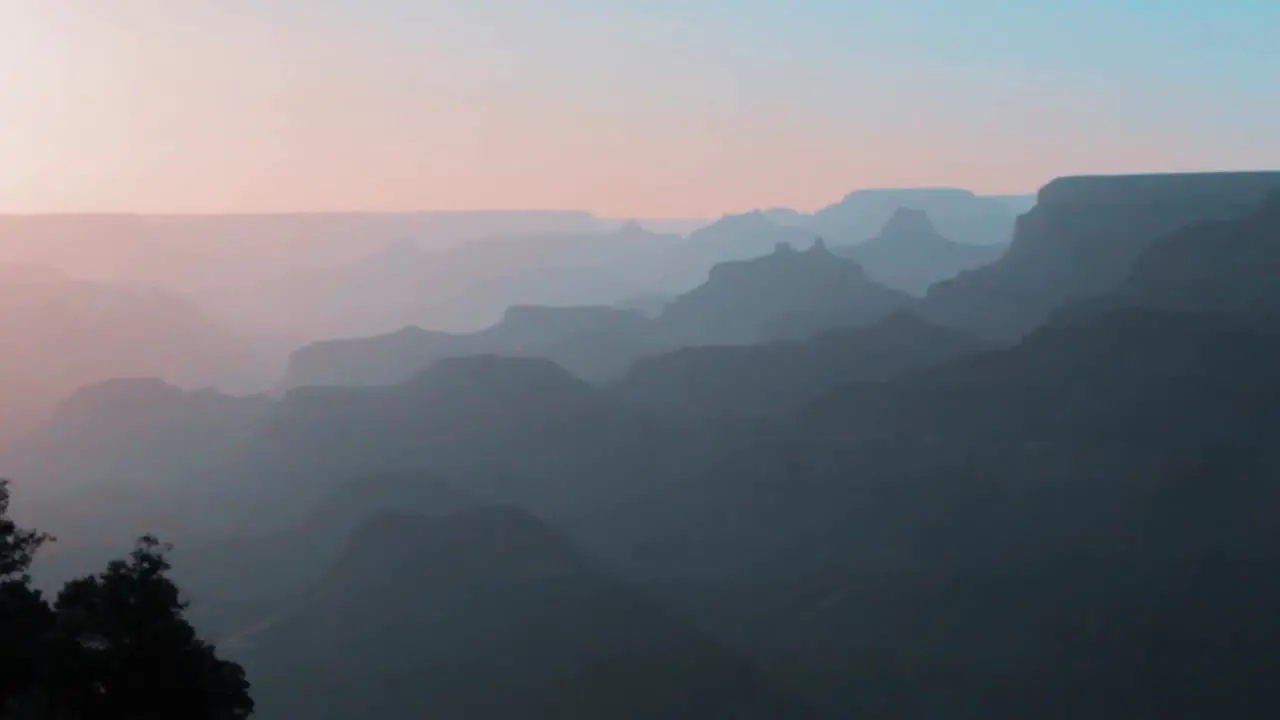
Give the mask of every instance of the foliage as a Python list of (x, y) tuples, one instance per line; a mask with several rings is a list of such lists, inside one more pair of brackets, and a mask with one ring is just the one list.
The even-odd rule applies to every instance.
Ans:
[(27, 574), (35, 554), (45, 542), (52, 539), (47, 535), (35, 531), (18, 528), (8, 515), (10, 502), (8, 480), (0, 479), (0, 583), (17, 582), (25, 584), (28, 578)]
[(152, 536), (143, 536), (127, 559), (112, 561), (102, 573), (68, 582), (52, 605), (30, 583), (28, 572), (36, 550), (50, 538), (40, 533), (20, 528), (8, 517), (8, 484), (0, 482), (0, 634), (6, 640), (0, 647), (0, 718), (7, 720), (30, 718), (90, 718), (105, 720), (185, 718), (196, 720), (230, 720), (248, 717), (254, 709), (243, 670), (236, 664), (218, 658), (213, 647), (199, 639), (184, 614), (187, 607), (169, 576), (168, 547)]

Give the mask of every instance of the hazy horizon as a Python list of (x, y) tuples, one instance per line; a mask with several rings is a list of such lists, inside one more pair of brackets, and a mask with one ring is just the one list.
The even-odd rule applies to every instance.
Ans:
[(1280, 533), (1280, 108), (1280, 3), (1173, 0), (968, 0), (0, 0), (0, 719), (187, 718), (194, 720), (598, 720), (885, 720), (1069, 718), (1128, 720), (1279, 717)]
[(709, 224), (727, 216), (783, 209), (809, 213), (838, 204), (850, 195), (860, 192), (903, 192), (956, 191), (974, 192), (977, 197), (1006, 198), (1030, 198), (1035, 196), (1040, 188), (1054, 178), (1050, 177), (1033, 187), (1018, 192), (982, 193), (957, 185), (875, 186), (852, 188), (810, 208), (799, 208), (775, 204), (744, 208), (737, 208), (696, 216), (646, 215), (607, 215), (586, 208), (566, 207), (482, 207), (463, 209), (433, 208), (365, 210), (340, 208), (307, 210), (286, 209), (207, 211), (74, 210), (11, 211), (0, 208), (0, 217), (40, 217), (117, 218), (140, 217), (161, 219), (172, 218), (178, 219), (281, 218), (293, 216), (344, 217), (379, 216), (458, 216), (505, 215), (588, 216), (592, 219), (607, 224), (623, 224), (628, 222), (687, 223)]
[(3, 0), (0, 4), (0, 68), (22, 68), (0, 80), (0, 213), (256, 214), (261, 213), (473, 211), (501, 208), (581, 209), (606, 218), (705, 218), (779, 205), (810, 212), (855, 188), (954, 186), (985, 194), (1026, 193), (1059, 175), (1280, 167), (1280, 104), (1255, 88), (1280, 69), (1266, 30), (1280, 20), (1280, 10), (1257, 1), (1225, 10), (1189, 3), (1078, 3), (1067, 9), (1012, 7), (990, 0), (943, 8), (923, 2), (798, 2), (785, 7), (755, 2), (626, 3), (561, 0), (537, 9), (510, 2), (274, 2), (270, 4)]

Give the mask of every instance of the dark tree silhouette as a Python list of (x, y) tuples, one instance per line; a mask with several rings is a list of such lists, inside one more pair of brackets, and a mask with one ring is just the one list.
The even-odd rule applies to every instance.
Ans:
[(52, 607), (31, 585), (28, 573), (34, 554), (49, 537), (17, 526), (8, 518), (8, 485), (0, 480), (0, 631), (0, 646), (0, 720), (39, 718), (114, 720), (157, 720), (180, 717), (195, 720), (230, 720), (249, 717), (254, 707), (241, 666), (218, 658), (212, 646), (200, 640), (184, 615), (186, 604), (181, 601), (179, 590), (169, 577), (168, 547), (152, 536), (143, 536), (127, 559), (112, 561), (102, 573), (70, 582), (62, 589)]
[(8, 480), (0, 479), (0, 583), (14, 583), (27, 585), (29, 581), (28, 572), (35, 554), (43, 543), (51, 539), (48, 535), (34, 531), (18, 528), (8, 515), (10, 501)]
[(34, 554), (49, 537), (39, 533), (19, 528), (9, 517), (9, 481), (0, 479), (0, 638), (4, 638), (0, 645), (0, 713), (10, 706), (36, 683), (41, 656), (40, 644), (53, 625), (53, 612), (39, 592), (31, 587), (28, 573)]

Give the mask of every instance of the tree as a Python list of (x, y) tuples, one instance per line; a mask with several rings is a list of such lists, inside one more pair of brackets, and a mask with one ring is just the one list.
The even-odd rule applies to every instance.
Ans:
[(187, 606), (169, 575), (168, 547), (152, 536), (143, 536), (127, 559), (112, 561), (102, 573), (68, 582), (52, 606), (30, 585), (28, 570), (35, 552), (48, 536), (18, 528), (8, 519), (8, 484), (0, 484), (0, 566), (6, 573), (0, 587), (0, 633), (6, 640), (0, 647), (0, 719), (41, 718), (112, 720), (167, 720), (174, 717), (195, 720), (236, 720), (249, 717), (254, 707), (242, 667), (218, 658), (212, 646), (200, 640), (184, 614)]
[(29, 568), (36, 552), (50, 538), (40, 533), (19, 528), (8, 516), (10, 500), (8, 480), (0, 479), (0, 638), (4, 639), (0, 644), (0, 714), (37, 683), (39, 665), (42, 660), (40, 643), (53, 626), (53, 612), (41, 594), (30, 586)]
[(13, 583), (28, 585), (30, 579), (28, 573), (35, 554), (45, 542), (52, 539), (47, 535), (35, 531), (19, 529), (8, 515), (10, 503), (9, 486), (11, 481), (0, 478), (0, 583)]

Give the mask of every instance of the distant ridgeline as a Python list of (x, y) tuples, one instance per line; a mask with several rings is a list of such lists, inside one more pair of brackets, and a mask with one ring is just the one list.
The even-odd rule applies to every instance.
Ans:
[(1060, 178), (1041, 188), (1035, 208), (1018, 219), (1013, 242), (1002, 258), (992, 265), (972, 270), (931, 288), (920, 310), (929, 319), (987, 337), (1006, 339), (1018, 338), (1046, 319), (1053, 311), (1069, 303), (1114, 291), (1128, 274), (1135, 261), (1153, 244), (1184, 227), (1201, 222), (1237, 218), (1257, 208), (1268, 194), (1280, 187), (1280, 172), (1253, 172)]
[(804, 252), (779, 243), (771, 254), (749, 260), (722, 263), (714, 267), (705, 283), (673, 299), (655, 319), (634, 311), (605, 308), (510, 308), (500, 323), (486, 330), (465, 334), (438, 333), (411, 327), (390, 335), (362, 339), (327, 341), (298, 350), (290, 360), (287, 387), (310, 385), (360, 385), (402, 382), (438, 358), (488, 353), (549, 357), (586, 380), (605, 382), (620, 378), (635, 359), (681, 347), (752, 343), (813, 334), (827, 329), (871, 324), (912, 303), (909, 295), (873, 282), (856, 262), (833, 255), (820, 239)]
[(837, 252), (858, 262), (872, 278), (891, 287), (901, 289), (918, 296), (923, 295), (934, 283), (954, 277), (964, 271), (990, 264), (999, 258), (1008, 246), (1006, 242), (979, 245), (955, 242), (939, 234), (926, 210), (904, 207), (898, 209), (876, 236), (860, 244), (841, 247)]
[[(673, 299), (656, 318), (613, 308), (514, 308), (493, 328), (469, 335), (419, 331), (317, 344), (295, 353), (284, 397), (233, 399), (139, 380), (82, 390), (7, 461), (27, 478), (69, 489), (23, 510), (34, 524), (57, 535), (56, 571), (70, 573), (157, 524), (179, 542), (175, 574), (194, 595), (193, 618), (247, 669), (261, 718), (772, 718), (1081, 718), (1149, 720), (1279, 716), (1280, 552), (1280, 172), (1055, 179), (1019, 220), (1008, 252), (914, 297), (882, 284), (868, 267), (817, 244), (720, 264), (700, 286)], [(936, 216), (893, 207), (865, 259), (897, 239), (924, 247), (957, 240)]]

